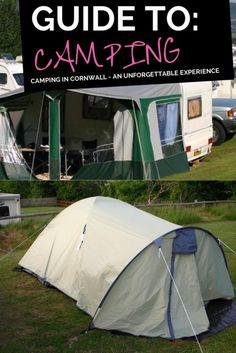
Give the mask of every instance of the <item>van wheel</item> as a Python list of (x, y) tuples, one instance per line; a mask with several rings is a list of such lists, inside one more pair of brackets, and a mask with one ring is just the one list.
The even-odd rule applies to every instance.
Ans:
[(223, 143), (226, 139), (226, 133), (224, 128), (219, 122), (214, 120), (213, 123), (213, 145), (216, 146), (217, 146)]

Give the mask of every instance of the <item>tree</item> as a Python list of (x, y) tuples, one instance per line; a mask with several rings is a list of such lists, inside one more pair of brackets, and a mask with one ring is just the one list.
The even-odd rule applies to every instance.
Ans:
[(55, 186), (57, 199), (62, 200), (76, 201), (85, 198), (95, 196), (97, 196), (101, 194), (101, 182), (86, 182), (88, 181), (73, 182), (57, 181), (59, 182), (54, 182), (53, 184), (54, 188)]
[(120, 181), (108, 182), (101, 185), (102, 191), (102, 195), (117, 198), (127, 202), (135, 204), (140, 203), (148, 204), (150, 205), (154, 203), (169, 199), (169, 195), (172, 189), (176, 187), (177, 182), (170, 182), (152, 181), (135, 180), (131, 181)]
[(214, 200), (236, 199), (236, 181), (190, 181), (186, 182), (166, 181), (150, 181), (134, 180), (132, 181), (109, 181), (105, 182), (101, 181), (67, 181), (49, 181), (0, 181), (0, 192), (13, 193), (21, 194), (21, 198), (32, 198), (54, 196), (61, 200), (76, 201), (84, 198), (101, 195), (116, 198), (132, 204), (139, 204), (141, 203), (149, 205), (159, 202), (167, 201), (170, 202), (192, 202), (195, 200), (201, 201)]
[(19, 13), (17, 7), (17, 2), (12, 0), (0, 0), (0, 53), (4, 53), (9, 52), (15, 56), (20, 55), (22, 51), (21, 46), (20, 23)]
[(233, 198), (235, 198), (236, 194), (236, 185), (235, 181), (229, 181), (225, 182), (221, 181), (182, 181), (177, 183), (176, 183), (175, 187), (171, 190), (170, 197), (170, 201), (190, 202), (195, 200), (202, 201), (219, 200), (223, 200)]
[(148, 205), (150, 205), (161, 200), (159, 199), (166, 196), (170, 197), (169, 196), (170, 191), (176, 188), (178, 183), (173, 181), (174, 182), (166, 182), (148, 181), (147, 184), (147, 201)]
[(36, 198), (45, 197), (56, 196), (56, 186), (53, 182), (37, 181), (0, 181), (0, 193), (11, 193), (20, 194), (22, 199), (23, 198)]

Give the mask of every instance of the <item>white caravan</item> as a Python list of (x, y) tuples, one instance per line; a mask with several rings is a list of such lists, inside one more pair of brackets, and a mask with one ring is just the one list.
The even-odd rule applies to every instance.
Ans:
[(21, 212), (20, 201), (20, 194), (16, 194), (0, 193), (0, 225), (6, 225), (12, 223), (16, 223), (20, 221), (20, 218), (11, 219), (1, 219), (1, 217), (3, 218), (7, 217), (20, 216)]
[(23, 66), (22, 62), (15, 60), (0, 59), (0, 94), (6, 93), (6, 92), (17, 89), (18, 88), (23, 87), (24, 83), (23, 70)]

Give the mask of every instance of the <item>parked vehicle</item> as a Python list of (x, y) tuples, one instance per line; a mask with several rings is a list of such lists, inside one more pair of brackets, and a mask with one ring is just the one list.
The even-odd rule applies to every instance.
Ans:
[(24, 84), (23, 70), (23, 66), (22, 62), (17, 62), (19, 61), (10, 59), (12, 60), (7, 59), (11, 56), (7, 55), (2, 55), (0, 59), (0, 94), (2, 94), (15, 89), (22, 87)]
[[(20, 194), (16, 194), (0, 193), (0, 217), (20, 216), (21, 212), (20, 207)], [(6, 225), (12, 223), (16, 223), (20, 221), (20, 218), (13, 219), (9, 218), (11, 219), (1, 219), (0, 221), (0, 225)]]
[(213, 117), (213, 145), (219, 145), (226, 141), (230, 139), (235, 135), (236, 131), (236, 99), (226, 98), (213, 98), (212, 102), (213, 104), (213, 111), (212, 109)]

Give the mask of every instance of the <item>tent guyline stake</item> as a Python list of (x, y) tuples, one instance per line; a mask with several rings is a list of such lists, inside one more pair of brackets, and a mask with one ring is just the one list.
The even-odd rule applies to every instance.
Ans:
[(218, 239), (219, 243), (222, 244), (234, 254), (236, 255), (236, 251), (235, 251), (220, 239)]
[(163, 259), (166, 266), (168, 272), (172, 280), (177, 293), (183, 307), (183, 308), (188, 320), (194, 335), (200, 351), (201, 353), (205, 353), (204, 352), (199, 341), (196, 333), (190, 318), (185, 305), (179, 291), (176, 283), (171, 272), (164, 255), (161, 248), (159, 248), (160, 253)]
[(36, 234), (45, 228), (47, 224), (43, 226), (39, 229), (30, 235), (30, 236), (25, 239), (19, 244), (14, 248), (12, 249), (4, 255), (5, 256), (0, 257), (0, 262), (10, 255), (11, 254), (22, 245), (27, 241), (29, 240)]

